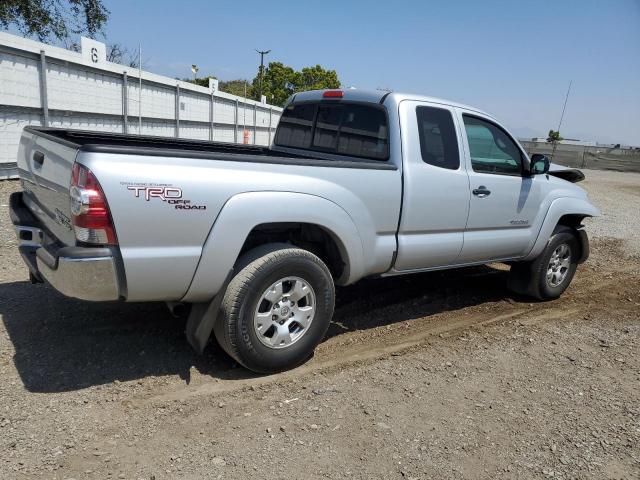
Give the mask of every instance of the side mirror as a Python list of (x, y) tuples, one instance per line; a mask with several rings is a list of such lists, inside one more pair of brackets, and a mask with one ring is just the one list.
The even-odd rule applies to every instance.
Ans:
[(542, 154), (533, 154), (531, 156), (530, 167), (530, 171), (531, 175), (545, 174), (549, 171), (550, 165), (550, 160), (546, 155)]

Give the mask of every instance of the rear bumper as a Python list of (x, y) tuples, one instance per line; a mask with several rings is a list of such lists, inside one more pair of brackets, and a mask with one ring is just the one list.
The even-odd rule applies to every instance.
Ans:
[(60, 245), (45, 232), (41, 224), (24, 204), (22, 200), (22, 191), (10, 195), (10, 216), (18, 236), (19, 250), (34, 279), (45, 280), (65, 296), (92, 301), (110, 301), (122, 299), (124, 282), (120, 280), (118, 264), (119, 260), (117, 249), (110, 247), (69, 247)]
[(118, 285), (116, 261), (108, 248), (65, 247), (57, 251), (55, 256), (50, 253), (42, 247), (36, 249), (36, 262), (38, 270), (42, 277), (58, 291), (67, 296), (84, 300), (97, 301), (111, 301), (120, 299)]

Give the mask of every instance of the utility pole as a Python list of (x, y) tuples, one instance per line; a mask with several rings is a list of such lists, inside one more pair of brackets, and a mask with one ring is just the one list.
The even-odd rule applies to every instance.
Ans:
[(139, 43), (139, 56), (138, 60), (139, 80), (139, 92), (138, 99), (139, 103), (138, 134), (142, 136), (142, 111), (141, 113), (142, 101), (142, 50), (141, 43)]
[(264, 51), (260, 51), (256, 49), (256, 52), (261, 55), (261, 60), (259, 70), (259, 79), (258, 96), (257, 100), (260, 101), (262, 96), (262, 81), (264, 66), (264, 56), (272, 51), (270, 50)]
[(246, 131), (246, 114), (247, 94), (247, 82), (245, 79), (244, 86), (244, 93), (243, 112), (243, 130)]
[(244, 92), (243, 113), (243, 144), (248, 144), (249, 136), (248, 130), (246, 128), (246, 117), (247, 95), (247, 82), (245, 79), (244, 86)]

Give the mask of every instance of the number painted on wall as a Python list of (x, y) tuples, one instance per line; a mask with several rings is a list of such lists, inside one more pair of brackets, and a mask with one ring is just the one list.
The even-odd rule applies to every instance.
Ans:
[(98, 63), (98, 53), (97, 48), (93, 47), (92, 49), (91, 47), (91, 58), (93, 63)]

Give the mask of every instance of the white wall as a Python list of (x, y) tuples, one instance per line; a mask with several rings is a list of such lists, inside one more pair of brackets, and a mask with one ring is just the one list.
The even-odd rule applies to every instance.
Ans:
[[(139, 99), (139, 74), (137, 69), (107, 62), (102, 51), (95, 62), (89, 52), (77, 53), (6, 33), (0, 31), (0, 167), (12, 164), (16, 161), (17, 148), (22, 129), (28, 125), (45, 125), (44, 104), (48, 109), (48, 126), (114, 132), (125, 132), (125, 108), (128, 114), (128, 133), (138, 134), (138, 115), (142, 114), (142, 135), (177, 136), (187, 138), (228, 142), (243, 141), (243, 127), (246, 121), (250, 144), (266, 145), (272, 140), (282, 109), (196, 85), (143, 71), (141, 103)], [(99, 42), (86, 42), (85, 48), (100, 46)], [(44, 96), (43, 76), (47, 91)]]

